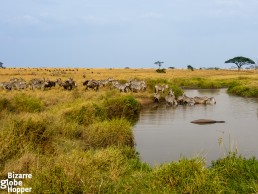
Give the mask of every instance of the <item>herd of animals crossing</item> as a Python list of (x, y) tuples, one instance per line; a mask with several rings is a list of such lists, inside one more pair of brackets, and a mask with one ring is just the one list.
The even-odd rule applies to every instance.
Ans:
[[(69, 78), (65, 80), (58, 78), (54, 81), (44, 78), (33, 78), (27, 82), (22, 78), (12, 78), (6, 82), (0, 82), (0, 88), (7, 90), (26, 90), (27, 88), (31, 90), (38, 89), (44, 90), (49, 89), (57, 85), (65, 90), (72, 90), (79, 86), (73, 78)], [(161, 99), (165, 99), (166, 105), (170, 106), (185, 105), (189, 105), (191, 106), (197, 104), (215, 104), (216, 100), (212, 97), (205, 97), (207, 96), (197, 97), (199, 96), (191, 97), (187, 96), (185, 93), (181, 96), (176, 97), (172, 89), (167, 84), (163, 85), (158, 85), (158, 84), (154, 86), (155, 91), (153, 97), (155, 103), (160, 103)], [(91, 89), (97, 91), (102, 87), (109, 87), (110, 89), (114, 89), (118, 90), (123, 93), (132, 92), (141, 92), (146, 90), (147, 86), (146, 81), (142, 80), (130, 80), (125, 83), (121, 81), (111, 78), (101, 80), (94, 80), (92, 79), (83, 81), (82, 86), (85, 87), (85, 90)]]

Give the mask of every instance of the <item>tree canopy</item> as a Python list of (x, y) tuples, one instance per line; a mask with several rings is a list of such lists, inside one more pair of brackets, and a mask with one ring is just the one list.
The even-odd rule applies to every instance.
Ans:
[(252, 60), (248, 58), (240, 56), (236, 57), (235, 57), (224, 62), (227, 63), (233, 63), (237, 65), (238, 69), (239, 71), (243, 65), (247, 65), (254, 64), (256, 63)]
[(159, 66), (159, 70), (162, 64), (163, 63), (165, 62), (155, 61), (157, 62), (153, 63)]

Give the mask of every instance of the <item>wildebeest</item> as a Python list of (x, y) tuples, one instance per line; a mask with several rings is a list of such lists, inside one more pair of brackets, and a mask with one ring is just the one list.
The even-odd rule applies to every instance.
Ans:
[(76, 87), (76, 82), (72, 79), (74, 78), (69, 78), (66, 80), (61, 84), (65, 90), (71, 90)]
[(55, 87), (56, 83), (55, 81), (46, 80), (42, 86), (42, 89), (50, 88)]

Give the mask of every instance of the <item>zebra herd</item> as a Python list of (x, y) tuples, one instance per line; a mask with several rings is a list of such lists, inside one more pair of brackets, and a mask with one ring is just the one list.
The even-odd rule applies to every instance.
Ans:
[[(184, 105), (188, 105), (192, 106), (196, 104), (216, 104), (216, 101), (214, 97), (208, 97), (204, 96), (200, 97), (197, 96), (193, 97), (188, 97), (184, 92), (182, 96), (180, 96), (176, 97), (172, 89), (170, 88), (168, 93), (165, 97), (165, 99), (166, 105), (171, 106)], [(169, 88), (168, 85), (155, 85), (154, 101), (155, 102), (159, 103), (161, 98), (161, 96), (160, 92), (162, 93), (166, 92), (164, 91)]]
[[(62, 80), (61, 78), (57, 78), (54, 82), (49, 79), (41, 78), (35, 78), (31, 79), (28, 83), (22, 78), (11, 78), (10, 81), (6, 82), (0, 82), (0, 87), (6, 90), (24, 90), (28, 88), (32, 90), (37, 89), (43, 89), (41, 90), (49, 89), (58, 85), (66, 90), (71, 90), (77, 87), (77, 84), (73, 78), (69, 78), (63, 81)], [(122, 92), (126, 93), (130, 91), (134, 92), (145, 91), (147, 87), (146, 81), (130, 80), (125, 83), (121, 81), (112, 79), (113, 78), (107, 78), (109, 79), (101, 80), (92, 80), (94, 79), (82, 81), (84, 82), (82, 84), (85, 88), (85, 90), (92, 89), (96, 91), (98, 91), (100, 87), (103, 87), (110, 86), (110, 89), (116, 89)]]
[[(71, 90), (77, 87), (77, 83), (73, 78), (69, 78), (63, 81), (61, 78), (57, 78), (54, 82), (48, 79), (42, 78), (35, 78), (31, 79), (28, 83), (22, 78), (12, 78), (7, 82), (0, 82), (0, 87), (6, 90), (24, 90), (28, 88), (32, 90), (37, 89), (43, 89), (41, 90), (49, 89), (58, 85), (65, 90)], [(188, 97), (185, 93), (181, 96), (176, 97), (173, 90), (166, 85), (155, 85), (154, 87), (155, 91), (154, 96), (154, 102), (160, 103), (161, 98), (162, 94), (168, 93), (164, 97), (166, 105), (170, 106), (185, 105), (206, 104), (216, 104), (214, 97), (205, 97), (207, 96), (199, 97), (198, 96), (192, 97)], [(98, 91), (100, 87), (108, 87), (108, 85), (110, 89), (115, 89), (119, 91), (124, 93), (131, 92), (136, 92), (145, 91), (147, 87), (146, 81), (142, 80), (137, 80), (133, 79), (126, 82), (112, 79), (113, 78), (109, 78), (104, 80), (94, 80), (92, 79), (88, 80), (84, 80), (82, 84), (85, 88), (85, 90), (91, 89), (97, 91)]]
[(87, 91), (88, 88), (90, 88), (97, 91), (99, 88), (100, 87), (106, 87), (108, 84), (110, 87), (110, 89), (116, 89), (122, 92), (126, 93), (130, 91), (134, 92), (145, 91), (147, 87), (146, 81), (130, 80), (125, 83), (120, 82), (122, 81), (111, 79), (113, 78), (109, 78), (105, 80), (87, 80), (83, 82), (83, 86), (85, 86)]
[(1, 87), (6, 90), (24, 90), (27, 88), (32, 89), (30, 90), (39, 89), (46, 90), (44, 89), (55, 87), (56, 85), (57, 84), (67, 90), (70, 90), (76, 87), (76, 82), (72, 79), (74, 78), (69, 78), (63, 82), (62, 82), (61, 78), (56, 79), (56, 81), (52, 81), (47, 78), (48, 79), (42, 78), (35, 78), (31, 79), (28, 83), (22, 78), (11, 78), (10, 81), (6, 82), (0, 82), (0, 87)]

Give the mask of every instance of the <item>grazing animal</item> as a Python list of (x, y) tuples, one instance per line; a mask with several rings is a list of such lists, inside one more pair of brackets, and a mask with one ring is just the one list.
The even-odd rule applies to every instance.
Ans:
[(214, 97), (211, 97), (206, 100), (206, 104), (216, 104), (216, 101)]
[(57, 85), (62, 86), (62, 82), (61, 78), (57, 78), (56, 80), (56, 84), (59, 84)]
[(195, 96), (194, 99), (196, 104), (206, 104), (206, 102), (208, 99), (208, 97), (204, 96), (205, 97), (201, 97)]
[(160, 94), (158, 93), (154, 93), (154, 102), (160, 102)]
[(71, 90), (76, 87), (76, 82), (72, 79), (74, 78), (69, 78), (65, 81), (63, 82), (65, 83), (62, 83), (63, 88), (66, 90)]
[(177, 102), (175, 98), (174, 92), (172, 90), (171, 88), (167, 96), (165, 97), (166, 105), (171, 106), (175, 105), (176, 107), (178, 103)]
[(187, 105), (192, 106), (196, 103), (195, 102), (194, 98), (186, 96), (187, 95), (183, 94), (183, 105)]
[(162, 86), (160, 85), (155, 85), (155, 93), (161, 92), (164, 93), (167, 88), (168, 90), (168, 85), (167, 84)]
[(134, 92), (145, 91), (147, 87), (147, 85), (145, 81), (130, 80), (129, 81), (129, 87), (132, 92)]
[(54, 81), (47, 80), (47, 82), (46, 80), (43, 86), (43, 89), (55, 87), (56, 86), (56, 82)]
[(83, 85), (86, 86), (86, 90), (89, 88), (94, 89), (92, 90), (98, 91), (99, 87), (100, 86), (98, 81), (94, 80), (87, 80), (83, 82)]

